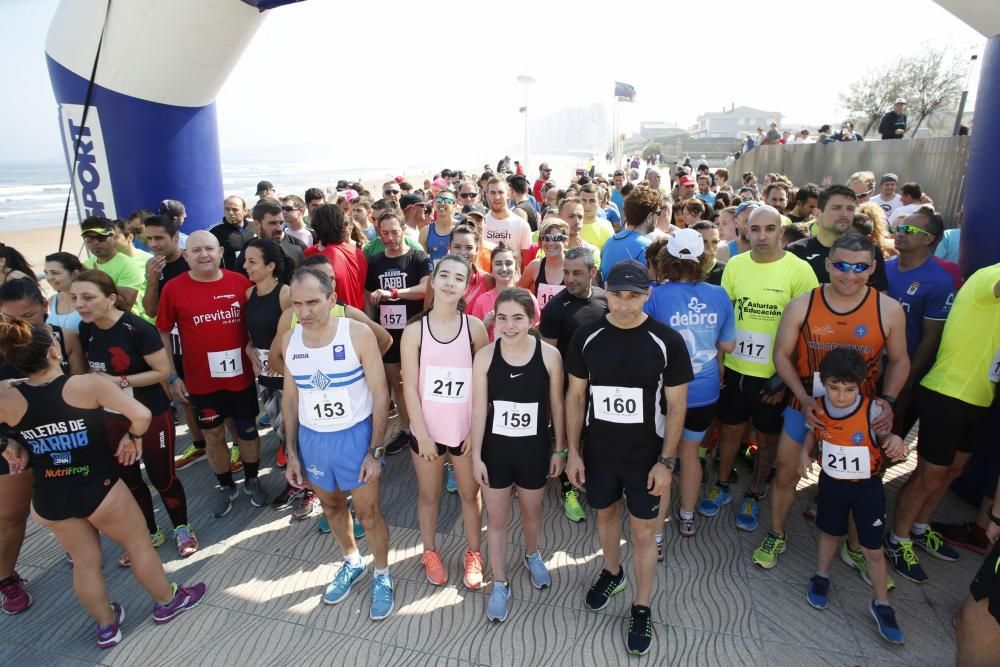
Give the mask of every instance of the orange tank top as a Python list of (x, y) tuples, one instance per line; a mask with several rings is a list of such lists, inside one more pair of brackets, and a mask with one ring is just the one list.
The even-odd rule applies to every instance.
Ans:
[[(871, 426), (873, 401), (862, 396), (857, 408), (851, 413), (841, 418), (833, 418), (827, 413), (824, 418), (824, 426), (815, 430), (815, 436), (820, 448), (820, 462), (823, 472), (834, 478), (855, 481), (880, 476), (885, 469), (885, 458)], [(826, 413), (826, 397), (819, 397), (817, 402), (821, 409)]]

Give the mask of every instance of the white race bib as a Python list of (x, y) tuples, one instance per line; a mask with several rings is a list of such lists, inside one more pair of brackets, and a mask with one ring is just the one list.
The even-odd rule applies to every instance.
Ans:
[(341, 425), (349, 425), (353, 423), (353, 416), (349, 393), (346, 387), (339, 388), (328, 388), (324, 390), (305, 390), (300, 393), (300, 400), (305, 402), (306, 410), (310, 424), (319, 427), (327, 427)]
[(736, 334), (735, 349), (731, 354), (742, 360), (753, 363), (771, 364), (773, 339), (770, 334), (749, 332), (737, 329)]
[(279, 377), (271, 371), (269, 364), (269, 349), (263, 349), (257, 348), (257, 355), (261, 371), (260, 375), (270, 377)]
[(388, 330), (400, 330), (405, 328), (407, 318), (406, 308), (406, 304), (382, 304), (379, 306), (380, 322), (381, 326)]
[(993, 382), (1000, 382), (1000, 349), (998, 349), (996, 354), (991, 363), (988, 373), (989, 380)]
[(431, 401), (447, 403), (466, 403), (471, 394), (471, 368), (464, 368), (429, 366), (425, 369), (425, 379), (422, 399)]
[(216, 352), (207, 352), (211, 378), (225, 378), (238, 377), (243, 374), (242, 357), (242, 352), (240, 348)]
[(643, 392), (641, 388), (633, 387), (620, 387), (593, 385), (591, 389), (595, 419), (616, 423), (643, 423)]
[(551, 299), (565, 289), (565, 285), (553, 285), (541, 283), (537, 285), (537, 298), (540, 308), (544, 308)]
[(492, 402), (494, 411), (492, 432), (497, 435), (502, 435), (510, 437), (521, 437), (534, 436), (537, 431), (537, 423), (538, 403), (521, 403), (497, 400)]
[(832, 478), (850, 480), (856, 480), (867, 479), (871, 477), (870, 456), (868, 447), (853, 446), (849, 447), (843, 447), (822, 441), (821, 462), (822, 470)]

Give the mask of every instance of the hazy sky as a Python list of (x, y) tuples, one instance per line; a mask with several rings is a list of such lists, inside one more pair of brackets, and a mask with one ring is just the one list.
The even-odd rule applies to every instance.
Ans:
[[(636, 130), (640, 120), (672, 121), (686, 127), (703, 111), (717, 111), (732, 103), (779, 111), (790, 121), (816, 124), (841, 120), (838, 93), (868, 69), (919, 51), (922, 43), (950, 44), (968, 54), (982, 51), (984, 39), (930, 0), (843, 0), (836, 2), (716, 0), (710, 3), (634, 2), (599, 13), (576, 2), (553, 0), (530, 3), (526, 14), (513, 13), (506, 4), (457, 3), (438, 11), (412, 3), (383, 0), (352, 6), (334, 0), (313, 0), (271, 11), (217, 98), (223, 161), (259, 153), (261, 160), (289, 159), (308, 152), (303, 145), (353, 161), (372, 154), (392, 156), (393, 161), (442, 160), (452, 151), (521, 145), (523, 91), (516, 75), (526, 73), (538, 79), (530, 91), (530, 112), (537, 117), (564, 107), (611, 101), (615, 78), (637, 87), (637, 102), (621, 106), (624, 131)], [(42, 52), (47, 28), (57, 0), (2, 0), (0, 24), (10, 27), (0, 45), (8, 93), (0, 111), (1, 160), (61, 159), (54, 101)], [(347, 6), (364, 9), (360, 16), (343, 10)]]

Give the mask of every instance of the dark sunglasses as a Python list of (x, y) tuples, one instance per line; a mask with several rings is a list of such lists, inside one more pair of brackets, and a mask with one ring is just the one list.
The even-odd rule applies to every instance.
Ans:
[(896, 233), (903, 233), (908, 235), (917, 234), (921, 234), (929, 236), (934, 236), (929, 232), (916, 226), (902, 223), (900, 223), (892, 230)]
[(461, 193), (459, 196), (464, 199), (472, 199), (476, 197), (476, 193)]
[(548, 234), (540, 236), (540, 242), (553, 242), (558, 243), (565, 242), (568, 237), (563, 234)]
[(861, 273), (871, 269), (872, 264), (863, 262), (855, 263), (851, 263), (840, 261), (836, 262), (831, 262), (831, 264), (837, 271), (845, 273), (853, 272), (854, 273)]
[(392, 194), (400, 194), (401, 190), (397, 189), (391, 189), (387, 190), (383, 190), (383, 195), (386, 196)]
[(291, 212), (297, 210), (297, 207), (289, 205), (284, 205), (281, 207), (283, 212)]

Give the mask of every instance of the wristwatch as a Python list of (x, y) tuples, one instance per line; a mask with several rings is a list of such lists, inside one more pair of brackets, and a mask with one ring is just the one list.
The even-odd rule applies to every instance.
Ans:
[(663, 465), (671, 470), (675, 469), (676, 462), (676, 458), (670, 458), (662, 456), (658, 456), (657, 462)]
[(137, 435), (133, 433), (129, 431), (128, 430), (127, 435), (130, 440), (137, 441), (141, 441), (143, 437), (142, 435)]
[(123, 389), (129, 388), (130, 384), (127, 375), (121, 375), (119, 381), (120, 387)]
[(383, 445), (376, 447), (370, 448), (369, 452), (373, 459), (377, 460), (381, 460), (385, 455), (386, 447)]
[(896, 403), (897, 398), (887, 394), (882, 394), (879, 398), (883, 400), (887, 403), (894, 408)]
[(175, 381), (179, 379), (178, 375), (176, 374), (171, 374), (167, 379), (167, 383), (168, 385), (172, 385)]

